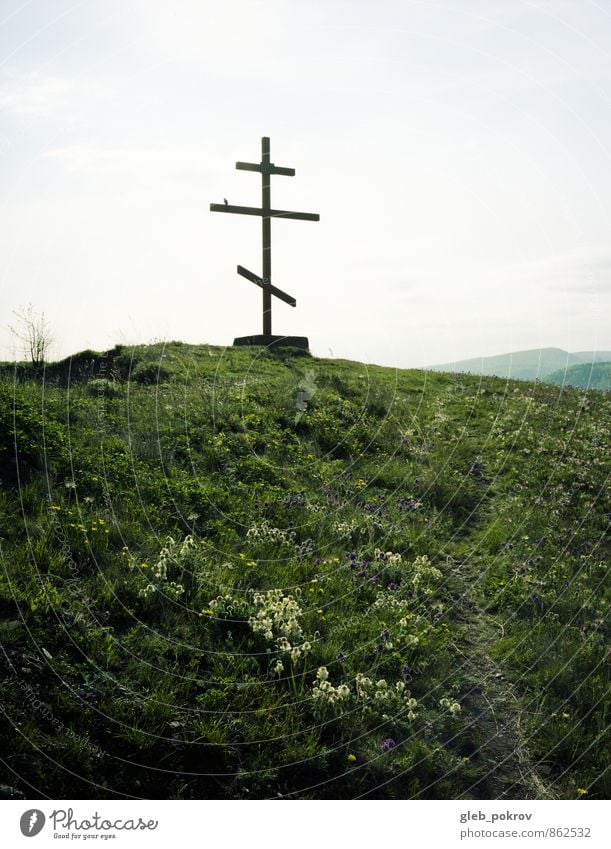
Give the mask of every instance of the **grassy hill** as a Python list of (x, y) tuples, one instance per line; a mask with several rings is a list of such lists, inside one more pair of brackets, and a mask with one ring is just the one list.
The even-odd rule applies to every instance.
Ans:
[(578, 798), (606, 797), (605, 712), (606, 534), (611, 507), (604, 497), (608, 471), (609, 396), (558, 387), (316, 359), (300, 353), (173, 344), (78, 355), (48, 368), (43, 377), (6, 367), (0, 382), (0, 643), (0, 712), (1, 792), (5, 797), (104, 798)]
[(611, 391), (611, 362), (601, 362), (569, 366), (569, 368), (560, 370), (546, 376), (544, 381), (546, 382), (558, 385), (564, 385), (588, 389), (595, 389), (601, 391)]
[(611, 351), (576, 352), (572, 353), (556, 348), (545, 348), (520, 351), (488, 357), (475, 358), (430, 367), (431, 370), (445, 372), (474, 374), (526, 380), (533, 380), (537, 378), (545, 382), (558, 382), (548, 380), (548, 375), (569, 368), (574, 365), (611, 361)]

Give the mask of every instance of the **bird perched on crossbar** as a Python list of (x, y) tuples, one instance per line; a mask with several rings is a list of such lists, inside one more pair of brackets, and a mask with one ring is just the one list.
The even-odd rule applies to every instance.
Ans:
[(225, 197), (224, 199), (224, 204), (227, 205), (228, 205), (228, 201)]

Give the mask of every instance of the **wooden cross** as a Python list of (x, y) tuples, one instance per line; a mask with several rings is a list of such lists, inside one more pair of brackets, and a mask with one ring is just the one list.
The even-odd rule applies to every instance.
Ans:
[(261, 163), (236, 162), (236, 169), (260, 172), (262, 179), (262, 201), (261, 208), (230, 205), (226, 201), (222, 204), (210, 204), (210, 211), (258, 216), (262, 217), (262, 274), (261, 278), (238, 264), (237, 273), (259, 286), (263, 291), (263, 345), (272, 341), (271, 301), (272, 295), (295, 307), (297, 302), (294, 298), (272, 285), (271, 280), (271, 218), (278, 218), (320, 221), (320, 216), (316, 214), (271, 209), (271, 197), (270, 178), (272, 174), (295, 176), (295, 169), (276, 166), (270, 160), (270, 137), (263, 137), (261, 141)]

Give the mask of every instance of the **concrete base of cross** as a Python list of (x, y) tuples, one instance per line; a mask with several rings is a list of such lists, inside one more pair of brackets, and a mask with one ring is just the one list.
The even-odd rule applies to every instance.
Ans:
[(294, 347), (306, 350), (309, 350), (309, 342), (307, 337), (293, 336), (266, 336), (262, 334), (240, 337), (234, 339), (233, 346), (240, 346), (289, 347)]

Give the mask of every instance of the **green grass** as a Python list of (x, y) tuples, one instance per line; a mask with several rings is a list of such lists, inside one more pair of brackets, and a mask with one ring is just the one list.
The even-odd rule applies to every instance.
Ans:
[[(282, 352), (170, 344), (85, 354), (48, 367), (44, 379), (4, 367), (0, 381), (0, 620), (2, 793), (83, 798), (253, 798), (285, 796), (301, 798), (605, 798), (605, 693), (606, 555), (609, 397), (601, 393), (496, 379), (391, 369)], [(296, 403), (301, 383), (312, 391), (305, 412)]]

